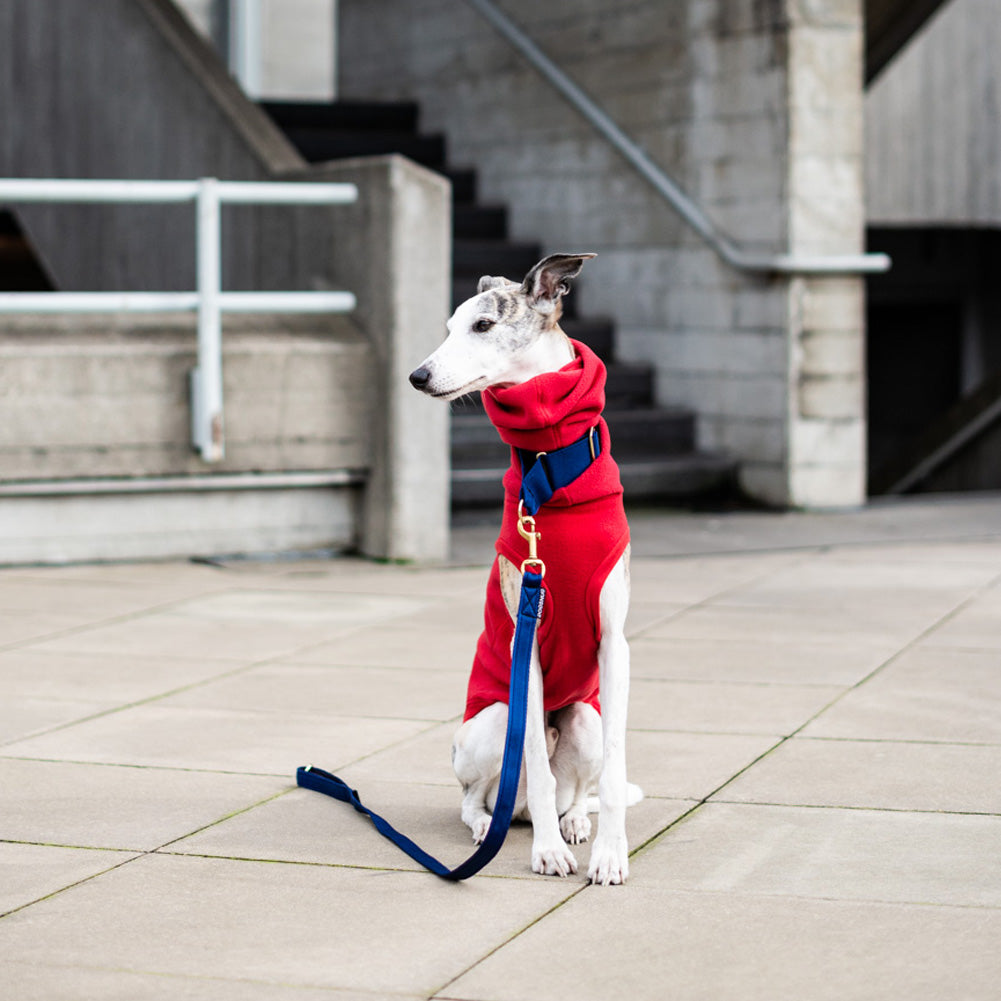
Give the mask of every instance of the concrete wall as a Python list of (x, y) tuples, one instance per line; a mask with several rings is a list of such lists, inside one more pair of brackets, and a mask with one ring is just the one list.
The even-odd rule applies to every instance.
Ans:
[[(258, 96), (273, 99), (329, 100), (334, 96), (335, 74), (335, 43), (337, 0), (258, 0), (261, 8), (262, 28), (260, 43), (260, 84)], [(208, 39), (213, 35), (213, 7), (220, 7), (235, 0), (178, 0), (178, 4), (197, 29)]]
[(997, 168), (1001, 157), (1001, 78), (996, 57), (1001, 43), (1001, 15), (996, 0), (950, 0), (873, 83), (866, 96), (866, 142), (867, 214), (872, 225), (934, 226), (938, 225), (997, 226), (1001, 221), (1001, 177)]
[[(600, 256), (579, 284), (581, 310), (616, 317), (620, 355), (656, 364), (660, 400), (695, 407), (701, 446), (734, 451), (742, 459), (741, 482), (748, 492), (771, 503), (810, 506), (855, 505), (864, 499), (864, 423), (862, 393), (862, 289), (859, 280), (748, 279), (721, 263), (595, 132), (463, 0), (341, 0), (339, 93), (343, 96), (419, 99), (424, 128), (448, 133), (450, 162), (479, 168), (482, 200), (507, 202), (515, 238), (541, 239), (547, 251), (597, 251)], [(707, 210), (718, 225), (749, 250), (854, 254), (862, 249), (861, 107), (862, 23), (860, 0), (687, 0), (683, 2), (579, 0), (570, 18), (558, 6), (506, 0), (501, 7)]]
[(122, 314), (79, 317), (5, 316), (0, 337), (0, 468), (6, 481), (50, 481), (72, 478), (145, 477), (341, 469), (364, 473), (370, 468), (373, 443), (369, 387), (374, 378), (371, 346), (348, 318), (245, 316), (228, 318), (224, 326), (223, 374), (226, 421), (226, 456), (208, 469), (191, 447), (187, 375), (196, 363), (194, 316)]

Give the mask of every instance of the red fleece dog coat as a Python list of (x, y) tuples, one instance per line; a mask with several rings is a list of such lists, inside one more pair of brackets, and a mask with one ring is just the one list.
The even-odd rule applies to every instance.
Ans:
[[(605, 403), (606, 367), (586, 345), (571, 340), (576, 359), (562, 368), (517, 385), (484, 391), (485, 410), (505, 442), (512, 446), (512, 463), (504, 478), (505, 508), (496, 550), (518, 567), (528, 556), (527, 542), (517, 533), (517, 513), (522, 473), (517, 447), (535, 452), (557, 450), (583, 437), (591, 427), (597, 427), (601, 452), (582, 475), (552, 496), (535, 515), (540, 557), (546, 564), (544, 608), (537, 632), (542, 670), (545, 711), (554, 711), (576, 702), (587, 702), (600, 711), (597, 651), (601, 637), (599, 602), (602, 585), (629, 543), (619, 470), (611, 457), (608, 429), (600, 415)], [(465, 719), (469, 719), (490, 704), (508, 701), (513, 623), (501, 594), (499, 562), (495, 559), (487, 586), (484, 630), (480, 637), (468, 686)]]

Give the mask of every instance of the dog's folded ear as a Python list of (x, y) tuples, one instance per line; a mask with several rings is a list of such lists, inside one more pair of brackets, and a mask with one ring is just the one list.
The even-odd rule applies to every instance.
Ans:
[(574, 254), (552, 254), (539, 262), (526, 274), (522, 287), (522, 291), (536, 308), (544, 312), (549, 312), (554, 309), (560, 298), (570, 290), (570, 281), (579, 274), (585, 260), (595, 257), (595, 253)]
[(489, 290), (506, 286), (517, 285), (506, 278), (485, 275), (479, 278), (477, 289), (477, 294), (482, 293)]

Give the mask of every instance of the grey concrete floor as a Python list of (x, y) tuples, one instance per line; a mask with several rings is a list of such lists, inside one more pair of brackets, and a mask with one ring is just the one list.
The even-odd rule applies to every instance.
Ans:
[(420, 871), (347, 806), (294, 787), (295, 766), (312, 762), (343, 774), (372, 806), (446, 861), (459, 862), (471, 849), (448, 756), (476, 636), (494, 524), (469, 522), (454, 532), (455, 566), (423, 569), (359, 561), (104, 565), (0, 570), (0, 994), (5, 999), (480, 999), (486, 1001), (581, 999), (995, 999), (1001, 967), (1001, 497), (883, 503), (855, 513), (822, 515), (634, 513), (630, 775), (647, 797), (629, 812), (632, 876), (625, 887), (600, 888), (530, 873), (528, 828), (519, 825), (486, 873), (457, 886)]

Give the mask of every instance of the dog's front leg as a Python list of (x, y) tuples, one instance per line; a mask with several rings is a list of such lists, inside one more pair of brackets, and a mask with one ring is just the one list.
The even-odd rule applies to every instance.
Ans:
[(528, 688), (528, 700), (524, 754), (525, 758), (528, 808), (533, 827), (532, 870), (541, 874), (566, 876), (577, 871), (576, 859), (564, 840), (560, 828), (556, 805), (556, 780), (550, 766), (542, 688), (542, 675), (537, 641), (533, 645)]
[(628, 875), (628, 847), (625, 829), (627, 790), (625, 748), (627, 708), (629, 689), (629, 650), (624, 630), (629, 598), (628, 550), (606, 579), (600, 598), (602, 637), (598, 653), (602, 712), (603, 762), (599, 786), (599, 807), (598, 830), (593, 846), (588, 871), (589, 882), (604, 885), (624, 883)]
[[(552, 749), (547, 742), (548, 732), (544, 709), (541, 666), (537, 636), (533, 641), (528, 683), (526, 727), (524, 749), (527, 806), (533, 827), (532, 868), (536, 873), (565, 876), (577, 871), (577, 861), (561, 835), (556, 805), (556, 782), (549, 760)], [(511, 562), (501, 555), (499, 561), (501, 592), (511, 617), (516, 618), (520, 592), (521, 574)]]

